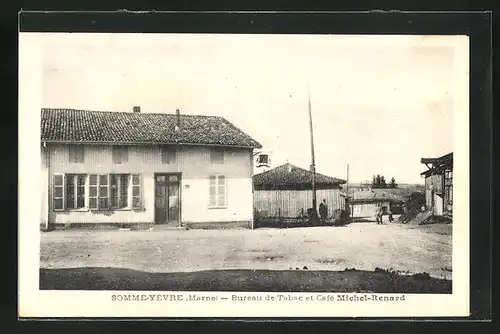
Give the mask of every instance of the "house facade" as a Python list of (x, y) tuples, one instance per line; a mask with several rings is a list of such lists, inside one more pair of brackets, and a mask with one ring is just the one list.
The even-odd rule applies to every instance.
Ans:
[(252, 178), (253, 174), (253, 150), (260, 147), (259, 143), (221, 117), (144, 113), (135, 108), (134, 112), (106, 112), (62, 109), (43, 109), (41, 146), (42, 162), (42, 227), (46, 228), (76, 224), (161, 224), (175, 226), (197, 227), (205, 224), (252, 227), (253, 218)]
[[(297, 218), (307, 214), (307, 209), (311, 208), (313, 195), (312, 186), (312, 172), (288, 163), (261, 173), (254, 175), (254, 209), (260, 218)], [(325, 198), (327, 204), (329, 217), (336, 210), (345, 210), (345, 196), (341, 191), (341, 185), (347, 181), (316, 173), (316, 181), (315, 185), (317, 201), (318, 206)]]
[(421, 163), (426, 165), (427, 170), (421, 173), (421, 176), (425, 178), (425, 190), (426, 210), (430, 211), (439, 216), (452, 216), (453, 212), (453, 153), (448, 154), (437, 158), (422, 158)]
[(374, 218), (380, 207), (384, 215), (390, 212), (395, 213), (401, 213), (404, 199), (399, 196), (386, 192), (382, 189), (354, 189), (350, 194), (349, 205), (350, 203), (351, 214), (353, 218)]

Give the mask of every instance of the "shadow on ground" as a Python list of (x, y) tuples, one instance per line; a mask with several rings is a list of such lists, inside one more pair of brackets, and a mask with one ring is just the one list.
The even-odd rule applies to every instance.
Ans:
[(180, 273), (154, 273), (118, 268), (93, 268), (40, 269), (40, 290), (124, 290), (169, 291), (204, 291), (277, 292), (357, 292), (380, 293), (444, 293), (448, 294), (452, 292), (452, 281), (434, 278), (425, 273), (408, 276), (384, 270), (378, 269), (372, 272), (349, 269), (342, 271), (319, 271), (297, 270), (278, 271), (260, 270), (215, 270)]

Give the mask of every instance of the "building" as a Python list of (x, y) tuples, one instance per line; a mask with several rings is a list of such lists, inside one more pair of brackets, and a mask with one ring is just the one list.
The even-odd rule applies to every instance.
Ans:
[(405, 200), (401, 197), (391, 193), (382, 189), (375, 189), (368, 188), (364, 189), (354, 189), (349, 192), (349, 202), (352, 218), (374, 218), (379, 207), (382, 208), (383, 215), (391, 212), (395, 214), (402, 213)]
[[(254, 189), (254, 209), (257, 215), (261, 218), (279, 217), (284, 218), (297, 218), (307, 214), (307, 209), (312, 208), (312, 172), (308, 170), (287, 163), (262, 173), (254, 175), (253, 179)], [(316, 180), (315, 185), (318, 206), (324, 198), (326, 199), (329, 212), (330, 217), (336, 209), (345, 210), (345, 196), (341, 191), (341, 185), (347, 181), (316, 173)]]
[(439, 216), (443, 215), (448, 216), (452, 216), (453, 210), (453, 153), (448, 154), (437, 158), (422, 158), (421, 163), (426, 165), (427, 170), (421, 173), (421, 176), (425, 177), (425, 191), (426, 209)]
[(223, 117), (192, 115), (170, 114), (142, 113), (138, 106), (131, 112), (109, 112), (63, 109), (42, 109), (41, 118), (42, 192), (42, 224), (44, 228), (52, 227), (90, 224), (105, 225), (163, 224), (173, 226), (197, 227), (205, 224), (231, 226), (251, 226), (253, 219), (252, 178), (253, 174), (253, 150), (262, 146)]

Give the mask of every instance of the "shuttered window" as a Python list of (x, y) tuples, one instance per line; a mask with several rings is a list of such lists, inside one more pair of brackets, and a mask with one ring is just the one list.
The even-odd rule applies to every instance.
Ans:
[(69, 145), (69, 162), (72, 163), (84, 163), (84, 154), (85, 150), (84, 145)]
[(113, 163), (116, 164), (120, 164), (127, 163), (128, 161), (129, 146), (113, 146), (112, 151), (112, 155)]
[(212, 148), (210, 151), (210, 160), (211, 164), (223, 164), (224, 162), (224, 152), (223, 148), (222, 148), (216, 147), (218, 148)]
[(175, 147), (170, 147), (166, 146), (161, 148), (161, 152), (162, 164), (172, 164), (176, 162), (176, 158), (177, 154), (176, 149)]
[(54, 174), (52, 184), (52, 193), (53, 211), (59, 211), (81, 209), (97, 210), (120, 209), (125, 209), (129, 208), (138, 209), (142, 208), (142, 183), (141, 174)]

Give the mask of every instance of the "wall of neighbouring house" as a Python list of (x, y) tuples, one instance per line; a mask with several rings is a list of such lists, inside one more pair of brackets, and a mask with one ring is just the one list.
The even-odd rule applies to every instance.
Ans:
[(443, 177), (441, 174), (431, 175), (425, 178), (425, 188), (426, 210), (433, 210), (434, 214), (441, 215), (443, 214), (443, 198), (444, 194), (443, 183)]
[(41, 171), (40, 176), (41, 204), (41, 213), (40, 228), (46, 230), (49, 217), (48, 218), (49, 204), (49, 197), (48, 199), (49, 194), (48, 190), (49, 184), (49, 178), (47, 158), (48, 157), (47, 152), (42, 146), (41, 149)]
[[(305, 215), (308, 208), (312, 207), (312, 190), (255, 190), (253, 198), (254, 207), (260, 217), (280, 217), (294, 218), (298, 217), (302, 209)], [(330, 216), (335, 209), (345, 209), (345, 198), (341, 194), (340, 189), (320, 189), (316, 191), (318, 208), (322, 200), (326, 198), (329, 214)]]
[[(86, 145), (84, 163), (70, 163), (68, 145), (62, 144), (50, 144), (44, 149), (50, 162), (50, 166), (46, 173), (51, 176), (55, 173), (84, 173), (111, 174), (116, 173), (141, 174), (142, 182), (142, 210), (119, 210), (93, 211), (85, 210), (60, 212), (52, 210), (52, 176), (48, 181), (48, 216), (51, 223), (61, 224), (74, 223), (150, 223), (154, 222), (154, 173), (163, 173), (178, 172), (182, 173), (181, 186), (181, 215), (183, 223), (222, 222), (251, 222), (253, 218), (252, 177), (253, 168), (252, 153), (251, 149), (227, 148), (224, 155), (224, 164), (210, 164), (210, 148), (199, 146), (184, 146), (179, 150), (175, 163), (167, 164), (162, 163), (160, 146), (130, 146), (128, 162), (121, 164), (114, 164), (112, 158), (112, 145)], [(225, 208), (212, 209), (208, 208), (209, 198), (209, 178), (211, 174), (225, 175), (227, 182), (227, 204)]]

